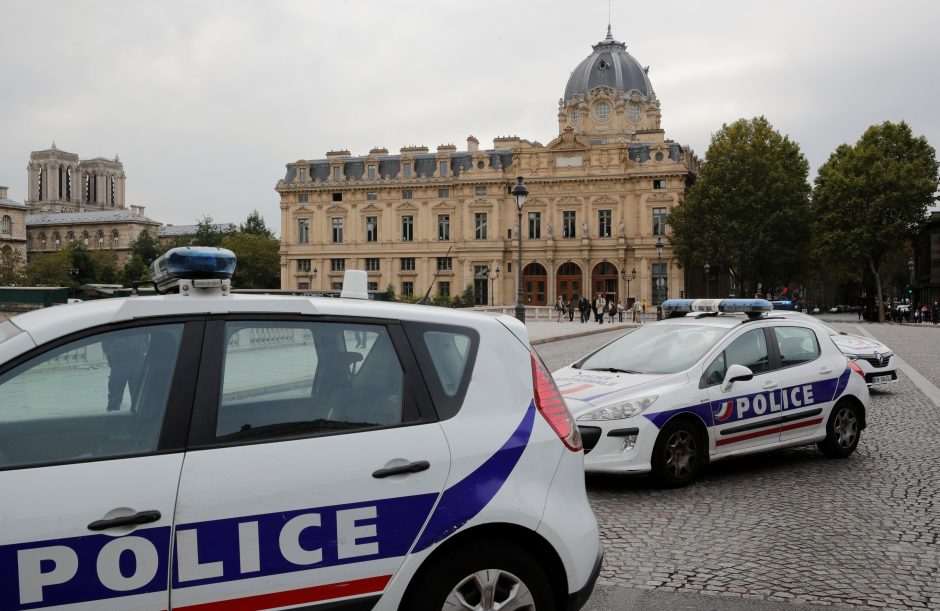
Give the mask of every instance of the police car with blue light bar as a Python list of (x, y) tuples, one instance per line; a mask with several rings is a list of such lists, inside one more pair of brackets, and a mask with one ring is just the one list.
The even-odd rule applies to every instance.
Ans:
[(34, 311), (0, 323), (0, 581), (0, 609), (186, 609), (196, 611), (239, 609), (580, 609), (591, 594), (604, 552), (585, 490), (580, 434), (544, 365), (531, 348), (524, 326), (513, 318), (487, 316), (432, 307), (367, 301), (366, 272), (348, 272), (341, 299), (231, 294), (235, 255), (222, 249), (173, 249), (152, 266), (158, 296), (107, 299)]
[(866, 423), (869, 395), (862, 370), (835, 346), (827, 329), (814, 321), (773, 316), (771, 302), (758, 299), (684, 300), (666, 300), (661, 307), (668, 319), (640, 327), (552, 374), (580, 429), (585, 446), (585, 471), (622, 474), (649, 473), (661, 486), (681, 486), (693, 481), (706, 463), (727, 457), (815, 443), (826, 456), (846, 457), (855, 450)]

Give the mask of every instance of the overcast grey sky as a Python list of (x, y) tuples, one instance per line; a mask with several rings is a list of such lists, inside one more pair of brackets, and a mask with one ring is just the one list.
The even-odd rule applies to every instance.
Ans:
[[(351, 0), (251, 1), (1, 0), (0, 5), (0, 182), (17, 202), (26, 198), (26, 166), (30, 152), (56, 145), (83, 158), (120, 156), (125, 168), (127, 203), (147, 206), (147, 216), (164, 223), (191, 224), (206, 213), (218, 221), (242, 222), (257, 207), (273, 230), (279, 230), (278, 198), (274, 186), (292, 160), (323, 158), (328, 150), (346, 149), (359, 156), (380, 145), (395, 153), (401, 146), (455, 144), (462, 150), (470, 133), (487, 149), (495, 136), (514, 135), (546, 144), (557, 135), (557, 105), (571, 71), (607, 33), (608, 0), (473, 0)], [(613, 0), (610, 10), (614, 36), (645, 66), (660, 100), (666, 137), (690, 146), (703, 158), (713, 132), (741, 117), (766, 116), (777, 129), (799, 143), (814, 172), (840, 143), (854, 143), (871, 123), (905, 120), (935, 147), (940, 147), (940, 77), (940, 2), (933, 0), (783, 0), (667, 0), (663, 1)]]

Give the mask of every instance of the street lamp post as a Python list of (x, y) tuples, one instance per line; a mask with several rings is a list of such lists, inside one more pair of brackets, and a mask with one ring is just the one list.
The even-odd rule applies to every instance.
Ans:
[(517, 176), (517, 183), (512, 187), (511, 194), (516, 198), (517, 212), (517, 228), (518, 252), (517, 275), (517, 300), (515, 308), (515, 314), (517, 319), (524, 323), (525, 321), (525, 309), (523, 303), (522, 270), (522, 226), (521, 222), (522, 216), (522, 210), (529, 191), (523, 181), (523, 176)]
[(655, 245), (658, 256), (658, 263), (659, 275), (657, 285), (659, 288), (659, 293), (660, 303), (665, 300), (665, 296), (667, 293), (663, 294), (663, 287), (665, 283), (663, 278), (662, 261), (662, 254), (664, 246), (662, 242), (661, 237), (657, 237), (657, 241)]
[(709, 298), (709, 279), (710, 265), (706, 262), (703, 269), (704, 269), (706, 288), (706, 298)]
[(495, 270), (495, 273), (488, 268), (486, 270), (486, 276), (490, 282), (490, 304), (492, 307), (494, 298), (492, 288), (492, 281), (498, 280), (501, 269), (497, 266)]
[(913, 301), (914, 303), (913, 294), (914, 284), (915, 262), (913, 258), (910, 258), (907, 263), (909, 269), (910, 277), (910, 300), (913, 305)]

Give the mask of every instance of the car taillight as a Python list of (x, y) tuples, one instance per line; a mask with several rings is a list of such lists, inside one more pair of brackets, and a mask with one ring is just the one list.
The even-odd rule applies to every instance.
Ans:
[(565, 403), (553, 379), (539, 359), (534, 353), (530, 353), (531, 358), (535, 400), (536, 408), (556, 433), (567, 448), (573, 451), (579, 451), (583, 448), (580, 432), (569, 412)]
[(864, 372), (858, 364), (853, 360), (848, 360), (848, 366), (861, 376), (864, 380), (865, 376)]

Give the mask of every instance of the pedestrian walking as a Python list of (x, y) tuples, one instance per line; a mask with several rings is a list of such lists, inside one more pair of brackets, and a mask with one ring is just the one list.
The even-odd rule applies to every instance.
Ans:
[(555, 309), (557, 313), (557, 322), (562, 322), (565, 310), (565, 304), (562, 296), (559, 295), (555, 305)]
[(582, 324), (587, 322), (588, 312), (590, 308), (590, 305), (586, 297), (582, 295), (579, 300), (579, 305), (578, 307), (580, 315), (580, 319)]
[(603, 318), (605, 313), (606, 305), (606, 301), (602, 295), (603, 294), (598, 293), (593, 305), (594, 305), (594, 313), (596, 320), (599, 324), (603, 324)]
[(646, 299), (645, 298), (642, 300), (642, 304), (641, 309), (642, 307), (641, 316), (641, 323), (645, 323), (646, 321), (646, 316), (648, 307), (648, 303)]
[(622, 323), (623, 321), (623, 316), (624, 308), (622, 302), (617, 302), (618, 321)]
[(633, 322), (637, 323), (641, 322), (642, 306), (641, 302), (638, 300), (633, 302), (632, 308)]
[(573, 322), (574, 311), (575, 307), (575, 301), (576, 300), (572, 299), (568, 301), (567, 306), (569, 322)]

